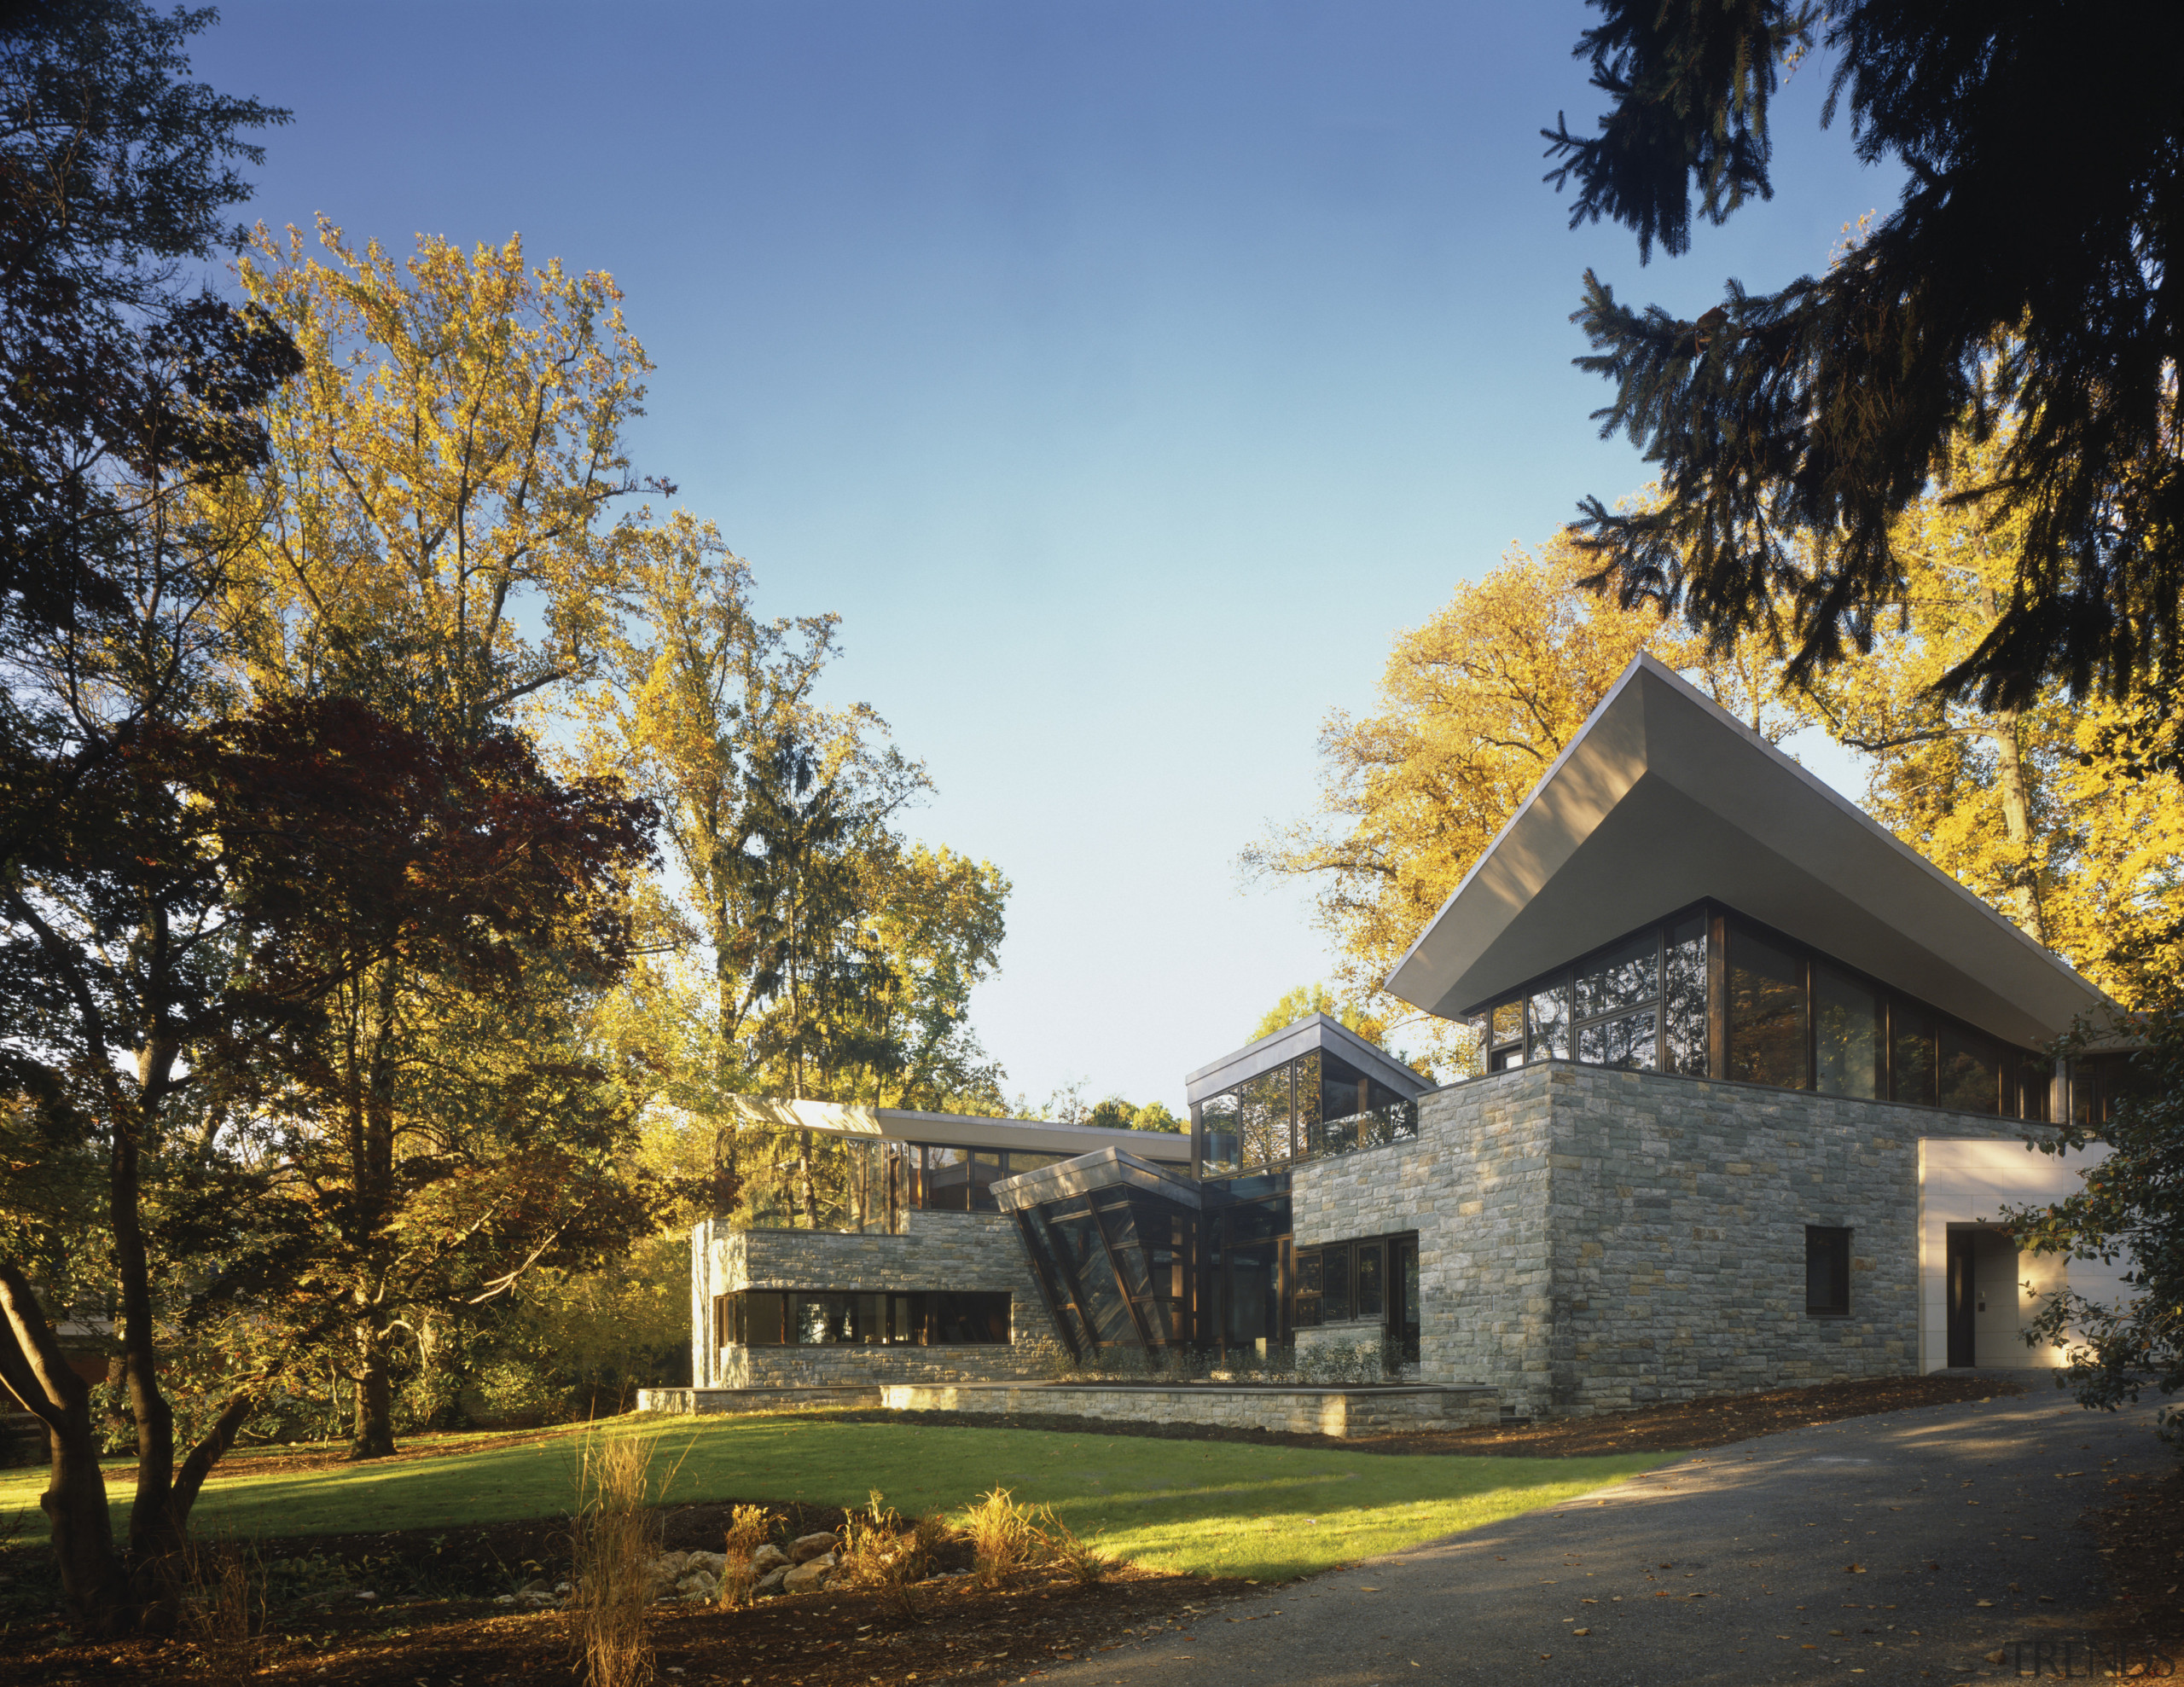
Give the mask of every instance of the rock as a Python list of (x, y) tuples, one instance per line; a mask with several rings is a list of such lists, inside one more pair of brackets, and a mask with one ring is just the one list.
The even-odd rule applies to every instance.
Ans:
[(835, 1568), (835, 1559), (831, 1552), (808, 1560), (787, 1571), (781, 1584), (782, 1591), (790, 1593), (820, 1591)]
[(514, 1594), (504, 1594), (495, 1597), (493, 1603), (497, 1606), (512, 1606), (516, 1603), (517, 1596)]
[(788, 1547), (787, 1557), (792, 1563), (800, 1565), (823, 1554), (832, 1553), (837, 1542), (833, 1533), (816, 1533), (799, 1538)]
[(689, 1555), (681, 1551), (667, 1551), (653, 1561), (649, 1568), (654, 1577), (672, 1582), (684, 1574)]
[(787, 1567), (791, 1562), (787, 1555), (778, 1546), (770, 1542), (760, 1545), (752, 1553), (750, 1562), (753, 1570), (761, 1574), (775, 1569)]
[(787, 1568), (785, 1564), (774, 1569), (758, 1581), (752, 1590), (754, 1596), (772, 1594), (780, 1591), (788, 1573)]
[(727, 1567), (726, 1553), (694, 1551), (687, 1555), (686, 1573), (694, 1574), (701, 1571), (717, 1579)]
[(712, 1574), (700, 1569), (682, 1577), (675, 1585), (676, 1591), (686, 1600), (697, 1601), (711, 1600), (717, 1593), (717, 1581)]
[(572, 1584), (567, 1580), (563, 1580), (555, 1584), (552, 1591), (558, 1596), (566, 1596), (573, 1591)]
[(554, 1590), (551, 1584), (544, 1579), (533, 1579), (524, 1585), (518, 1591), (526, 1595), (551, 1593)]

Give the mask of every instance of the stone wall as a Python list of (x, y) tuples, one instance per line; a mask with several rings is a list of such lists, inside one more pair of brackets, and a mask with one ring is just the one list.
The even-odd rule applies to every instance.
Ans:
[[(1048, 1374), (1060, 1346), (1010, 1216), (914, 1209), (906, 1214), (903, 1233), (863, 1235), (799, 1230), (729, 1231), (703, 1220), (694, 1229), (692, 1251), (693, 1378), (699, 1388), (835, 1384), (860, 1380), (1029, 1377)], [(745, 1348), (721, 1344), (712, 1327), (713, 1296), (748, 1289), (808, 1290), (839, 1292), (1006, 1291), (1012, 1296), (1011, 1342), (997, 1345)]]
[[(1918, 1141), (1921, 1135), (2018, 1137), (2019, 1122), (1746, 1085), (1556, 1064), (1541, 1070), (1554, 1103), (1551, 1219), (1555, 1241), (1554, 1329), (1548, 1394), (1542, 1404), (1580, 1412), (1848, 1377), (1917, 1374), (1919, 1358)], [(1850, 1311), (1842, 1317), (1805, 1312), (1805, 1226), (1852, 1229)]]
[(1500, 1422), (1500, 1397), (1494, 1389), (1408, 1387), (1361, 1388), (1293, 1387), (1226, 1387), (1217, 1384), (1122, 1387), (1049, 1382), (1043, 1384), (884, 1385), (883, 1401), (890, 1409), (987, 1414), (1040, 1413), (1132, 1422), (1182, 1423), (1348, 1437), (1495, 1426)]
[[(1574, 1413), (1835, 1378), (1918, 1371), (1918, 1140), (1921, 1134), (2017, 1136), (2017, 1122), (1746, 1085), (1549, 1063), (1453, 1086), (1420, 1098), (1419, 1139), (1297, 1168), (1292, 1194), (1297, 1244), (1416, 1229), (1420, 1241), (1421, 1377), (1428, 1383), (1488, 1384), (1525, 1413)], [(1854, 1231), (1851, 1312), (1825, 1319), (1804, 1313), (1804, 1227), (1844, 1226)]]

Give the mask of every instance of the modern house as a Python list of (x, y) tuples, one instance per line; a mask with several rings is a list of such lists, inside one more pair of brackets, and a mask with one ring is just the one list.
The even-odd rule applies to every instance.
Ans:
[[(1553, 1414), (1840, 1377), (2044, 1361), (2018, 1340), (2037, 1295), (2064, 1280), (2061, 1262), (2019, 1255), (1995, 1220), (2005, 1205), (2050, 1200), (2075, 1187), (2084, 1165), (2025, 1145), (2049, 1120), (2103, 1118), (2112, 1070), (2053, 1064), (2042, 1049), (2112, 1006), (2058, 958), (1651, 657), (1635, 661), (1397, 967), (1388, 986), (1402, 1000), (1475, 1029), (1482, 1071), (1438, 1088), (1323, 1015), (1289, 1026), (1189, 1075), (1189, 1138), (891, 1113), (776, 1116), (772, 1166), (804, 1168), (696, 1236), (693, 1344), (699, 1386), (897, 1377), (1002, 1379), (1043, 1373), (1055, 1358), (1188, 1348), (1242, 1356), (1333, 1347), (1376, 1349), (1423, 1383), (1493, 1389), (1506, 1412)], [(821, 1226), (808, 1169), (827, 1153), (862, 1166)], [(2114, 1274), (2071, 1267), (2073, 1287), (2111, 1293)]]

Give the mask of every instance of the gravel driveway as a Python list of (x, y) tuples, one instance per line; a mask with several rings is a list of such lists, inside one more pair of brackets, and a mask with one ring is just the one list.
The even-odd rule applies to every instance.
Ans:
[(2085, 1508), (2168, 1466), (2151, 1433), (2151, 1404), (2114, 1416), (2083, 1412), (2040, 1376), (2026, 1395), (1863, 1417), (1715, 1448), (1564, 1504), (1235, 1603), (1226, 1603), (1195, 1623), (1048, 1668), (1048, 1683), (1201, 1687), (1247, 1681), (1356, 1687), (1439, 1681), (1558, 1684), (1722, 1684), (1964, 1681), (2071, 1661), (2077, 1678), (2090, 1675), (2082, 1640), (2106, 1596), (2094, 1539), (2077, 1521)]

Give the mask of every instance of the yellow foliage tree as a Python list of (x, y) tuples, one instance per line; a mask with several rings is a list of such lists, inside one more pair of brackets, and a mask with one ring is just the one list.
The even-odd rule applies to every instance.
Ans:
[(1841, 741), (1869, 757), (1866, 807), (1904, 840), (2106, 988), (2125, 988), (2115, 956), (2176, 919), (2184, 874), (2184, 793), (2170, 768), (2175, 726), (2144, 704), (2073, 704), (2058, 684), (2022, 707), (1982, 709), (1975, 698), (1944, 702), (1932, 690), (1943, 675), (1966, 660), (1998, 623), (2018, 568), (2022, 519), (1951, 501), (1953, 488), (1991, 481), (2008, 446), (2006, 430), (1984, 443), (1959, 440), (1945, 480), (1901, 517), (1891, 538), (1904, 569), (1901, 594), (1868, 652), (1824, 675), (1799, 704)]
[(611, 277), (526, 266), (520, 239), (469, 252), (429, 236), (402, 263), (373, 242), (359, 249), (323, 221), (317, 239), (330, 261), (312, 259), (299, 230), (276, 237), (261, 227), (238, 272), (246, 296), (287, 330), (305, 356), (305, 376), (282, 388), (269, 419), (274, 452), (264, 472), (218, 490), (224, 519), (253, 521), (258, 538), (239, 561), (228, 601), (250, 682), (260, 691), (352, 690), (440, 730), (481, 731), (514, 704), (590, 672), (634, 547), (635, 519), (608, 519), (609, 504), (634, 491), (622, 431), (640, 411), (648, 360), (624, 326)]
[[(640, 409), (646, 357), (625, 328), (610, 277), (526, 266), (519, 239), (469, 252), (429, 237), (404, 261), (321, 221), (314, 258), (302, 233), (259, 230), (238, 269), (244, 294), (293, 338), (305, 372), (278, 391), (267, 418), (270, 452), (264, 466), (199, 491), (199, 519), (250, 536), (232, 563), (221, 606), (239, 687), (257, 699), (343, 695), (434, 739), (478, 745), (593, 670), (635, 549), (638, 518), (612, 515), (613, 501), (634, 492), (622, 432)], [(328, 1188), (345, 1194), (357, 1227), (349, 1272), (359, 1453), (392, 1450), (390, 1345), (404, 1325), (404, 1227), (424, 1211), (403, 1185), (400, 1167), (497, 1153), (432, 1081), (437, 1072), (479, 1078), (498, 1063), (527, 1082), (531, 1064), (577, 1062), (588, 1005), (547, 955), (526, 958), (539, 992), (529, 1024), (502, 1013), (484, 1025), (460, 978), (435, 975), (430, 957), (408, 954), (363, 968), (328, 1004), (332, 1075), (320, 1090), (325, 1116), (296, 1122)], [(565, 1132), (593, 1107), (589, 1098), (561, 1110)]]
[(1459, 1073), (1476, 1058), (1461, 1028), (1427, 1017), (1384, 993), (1381, 983), (1637, 653), (1647, 652), (1690, 675), (1719, 702), (1773, 739), (1795, 723), (1777, 693), (1766, 652), (1750, 647), (1710, 658), (1700, 642), (1647, 608), (1628, 612), (1577, 585), (1589, 564), (1560, 534), (1536, 558), (1513, 546), (1496, 569), (1458, 588), (1450, 602), (1422, 626), (1399, 635), (1383, 673), (1378, 710), (1363, 719), (1331, 712), (1321, 728), (1321, 800), (1317, 815), (1279, 831), (1245, 853), (1246, 869), (1308, 880), (1316, 888), (1319, 918), (1333, 940), (1340, 993), (1392, 1035), (1420, 1044), (1416, 1064)]

